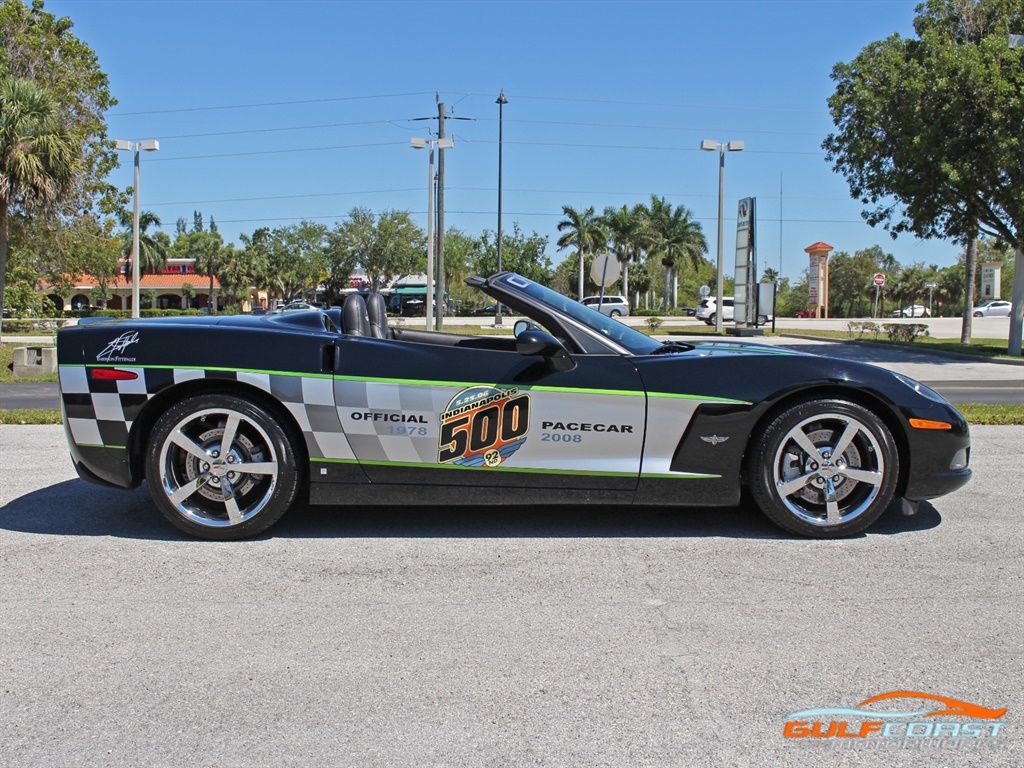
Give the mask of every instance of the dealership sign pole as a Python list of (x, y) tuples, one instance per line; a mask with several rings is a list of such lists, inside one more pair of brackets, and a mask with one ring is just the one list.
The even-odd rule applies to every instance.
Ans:
[(735, 256), (734, 299), (734, 318), (736, 327), (742, 327), (756, 320), (756, 304), (757, 298), (753, 288), (756, 270), (756, 264), (754, 250), (755, 198), (744, 198), (739, 201), (737, 217), (737, 236)]

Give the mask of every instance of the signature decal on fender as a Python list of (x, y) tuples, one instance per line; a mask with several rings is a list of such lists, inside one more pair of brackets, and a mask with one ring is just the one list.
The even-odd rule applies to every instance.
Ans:
[(133, 357), (124, 357), (120, 356), (127, 347), (139, 341), (139, 333), (130, 331), (122, 334), (114, 340), (110, 341), (104, 349), (96, 356), (96, 360), (100, 362), (133, 362), (137, 359)]
[(475, 386), (464, 389), (454, 396), (440, 415), (439, 463), (476, 467), (496, 467), (506, 460), (525, 443), (529, 429), (530, 411), (530, 397), (516, 388), (504, 389), (488, 386)]

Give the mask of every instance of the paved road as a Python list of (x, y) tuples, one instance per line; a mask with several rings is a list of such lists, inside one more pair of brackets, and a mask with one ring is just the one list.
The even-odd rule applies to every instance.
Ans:
[(57, 382), (5, 382), (0, 385), (0, 410), (27, 409), (56, 409), (60, 407), (59, 390)]
[[(73, 478), (60, 426), (0, 426), (0, 762), (5, 766), (449, 766), (453, 767), (702, 766), (1019, 766), (1024, 749), (1024, 615), (1024, 546), (1019, 509), (1024, 427), (975, 428), (972, 485), (906, 519), (892, 509), (870, 533), (848, 541), (824, 542), (787, 538), (750, 509), (720, 510), (351, 508), (303, 511), (285, 518), (271, 536), (238, 544), (183, 540), (162, 521), (145, 493), (106, 490)], [(785, 715), (811, 707), (853, 706), (871, 696), (895, 689), (931, 692), (1009, 711), (996, 739), (793, 740), (781, 737)]]

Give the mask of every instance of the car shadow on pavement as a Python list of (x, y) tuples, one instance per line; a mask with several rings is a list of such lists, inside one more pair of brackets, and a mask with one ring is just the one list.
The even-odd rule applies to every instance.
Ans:
[[(411, 507), (385, 506), (298, 506), (259, 539), (288, 538), (630, 538), (663, 537), (688, 538), (717, 537), (749, 539), (799, 539), (777, 528), (749, 500), (735, 508), (679, 508), (611, 506), (433, 506)], [(128, 492), (106, 488), (75, 479), (51, 485), (12, 500), (0, 508), (0, 529), (18, 532), (70, 536), (103, 536), (164, 541), (193, 541), (166, 522), (151, 501), (145, 486)], [(915, 517), (903, 516), (894, 502), (866, 535), (890, 535), (931, 529), (941, 524), (941, 514), (926, 502)]]
[[(271, 530), (270, 537), (311, 538), (669, 538), (803, 539), (779, 529), (767, 519), (753, 503), (745, 502), (736, 508), (701, 508), (630, 507), (617, 505), (585, 506), (557, 506), (403, 507), (383, 506), (358, 508), (338, 507), (305, 507), (293, 511)], [(894, 502), (866, 535), (889, 535), (932, 529), (942, 524), (941, 514), (932, 506), (923, 502), (916, 516), (903, 516), (898, 502)]]

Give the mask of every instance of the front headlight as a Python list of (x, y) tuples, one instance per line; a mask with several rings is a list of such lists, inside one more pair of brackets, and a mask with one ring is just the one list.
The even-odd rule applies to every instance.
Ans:
[(898, 380), (922, 396), (935, 402), (946, 403), (946, 399), (941, 395), (930, 388), (908, 377), (898, 373), (892, 373)]

